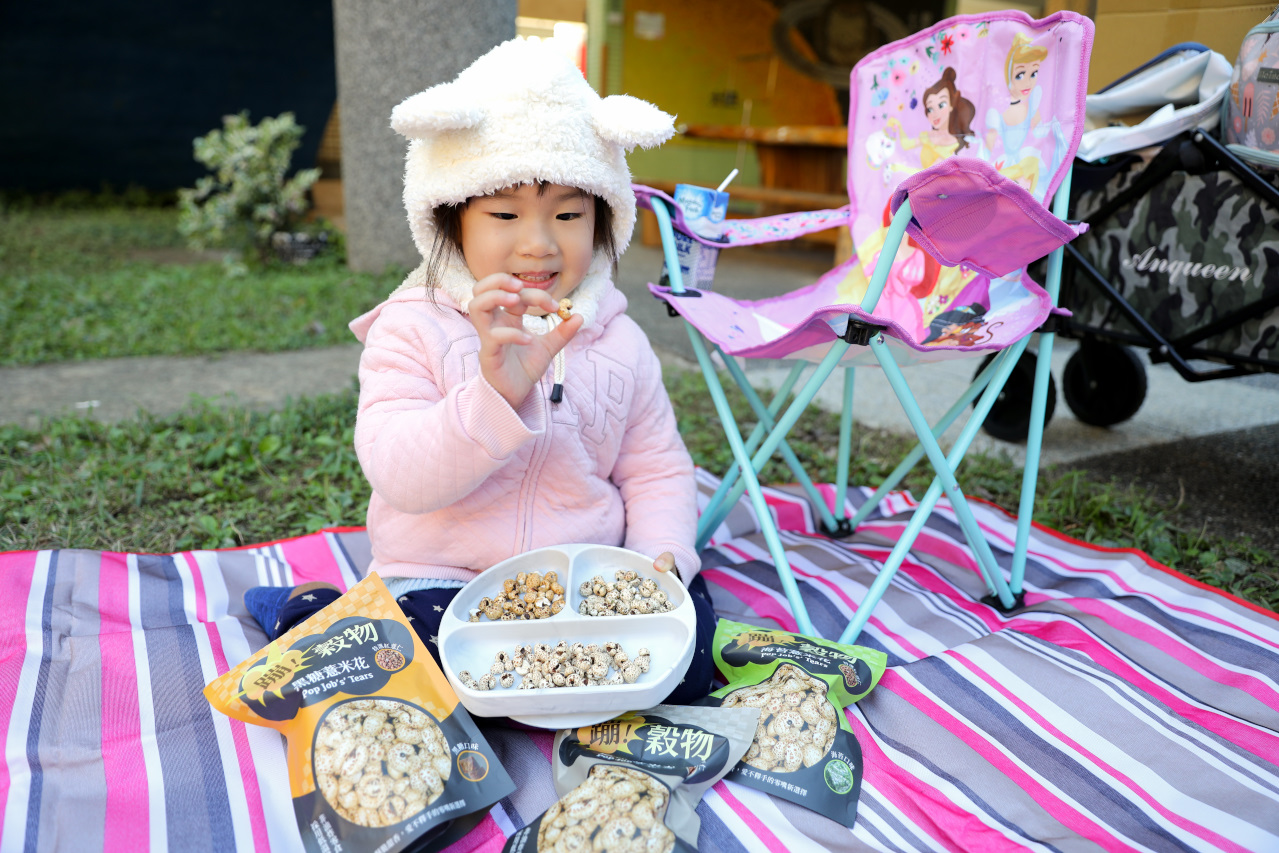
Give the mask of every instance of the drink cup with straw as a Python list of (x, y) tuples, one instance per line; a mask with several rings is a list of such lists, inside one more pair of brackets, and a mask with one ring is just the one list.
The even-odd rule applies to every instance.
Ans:
[[(724, 190), (739, 172), (734, 168), (715, 190), (688, 184), (676, 184), (674, 199), (683, 212), (685, 223), (692, 232), (708, 240), (722, 241), (729, 197)], [(719, 250), (703, 244), (689, 236), (677, 231), (675, 235), (677, 254), (686, 288), (711, 289)]]

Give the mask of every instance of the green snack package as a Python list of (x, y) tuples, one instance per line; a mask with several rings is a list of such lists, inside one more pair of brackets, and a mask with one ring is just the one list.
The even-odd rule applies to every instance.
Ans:
[(557, 732), (554, 748), (554, 783), (561, 798), (532, 823), (510, 836), (503, 853), (575, 853), (633, 850), (649, 853), (696, 852), (700, 820), (695, 811), (703, 793), (733, 767), (748, 748), (759, 714), (758, 709), (660, 705), (598, 724)]
[(851, 828), (855, 822), (863, 768), (861, 748), (846, 719), (843, 708), (867, 695), (883, 674), (887, 656), (881, 651), (721, 619), (717, 624), (713, 647), (714, 659), (729, 683), (701, 702), (726, 708), (745, 707), (761, 709), (754, 739), (743, 759), (725, 778), (761, 790), (826, 815)]

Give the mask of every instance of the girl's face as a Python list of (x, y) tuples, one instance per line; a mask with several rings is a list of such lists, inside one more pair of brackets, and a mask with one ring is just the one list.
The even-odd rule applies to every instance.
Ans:
[(925, 102), (926, 115), (934, 131), (949, 127), (949, 117), (952, 111), (949, 93), (945, 90), (926, 97)]
[(1013, 99), (1021, 99), (1027, 97), (1036, 84), (1040, 66), (1038, 61), (1026, 63), (1014, 63), (1009, 84), (1009, 91)]
[(553, 184), (525, 184), (504, 189), (493, 194), (472, 199), (461, 215), (461, 243), (465, 262), (477, 281), (495, 273), (506, 273), (520, 279), (527, 287), (546, 290), (555, 300), (566, 296), (585, 278), (594, 254), (594, 199), (576, 188)]

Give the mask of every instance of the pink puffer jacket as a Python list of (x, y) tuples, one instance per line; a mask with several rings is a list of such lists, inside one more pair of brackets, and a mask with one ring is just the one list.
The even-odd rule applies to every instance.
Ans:
[(358, 371), (361, 388), (354, 442), (359, 460), (373, 490), (367, 517), (374, 568), (383, 575), (466, 579), (500, 561), (543, 546), (584, 542), (622, 546), (653, 557), (670, 550), (686, 583), (701, 566), (694, 548), (697, 507), (692, 461), (679, 435), (658, 360), (642, 330), (625, 314), (626, 298), (609, 283), (601, 295), (595, 321), (583, 327), (565, 349), (564, 400), (552, 405), (550, 371), (516, 411), (483, 379), (478, 370), (479, 339), (469, 319), (443, 291), (434, 292), (434, 304), (423, 287), (404, 289), (349, 325), (365, 346)]

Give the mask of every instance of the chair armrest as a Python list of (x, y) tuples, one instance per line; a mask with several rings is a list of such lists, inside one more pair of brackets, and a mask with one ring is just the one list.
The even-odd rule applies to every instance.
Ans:
[(685, 223), (682, 211), (670, 196), (663, 191), (635, 183), (634, 188), (638, 207), (651, 209), (655, 199), (666, 202), (675, 229), (701, 243), (714, 248), (724, 248), (790, 240), (806, 234), (847, 225), (849, 218), (849, 206), (834, 209), (788, 213), (752, 219), (735, 219), (726, 221), (724, 237), (718, 241), (694, 234)]
[(916, 243), (945, 266), (963, 266), (998, 278), (1020, 269), (1085, 232), (1088, 224), (1070, 224), (1057, 217), (1020, 185), (1000, 174), (986, 162), (970, 157), (950, 157), (900, 183), (889, 202), (894, 214), (908, 196), (913, 217), (906, 230)]

